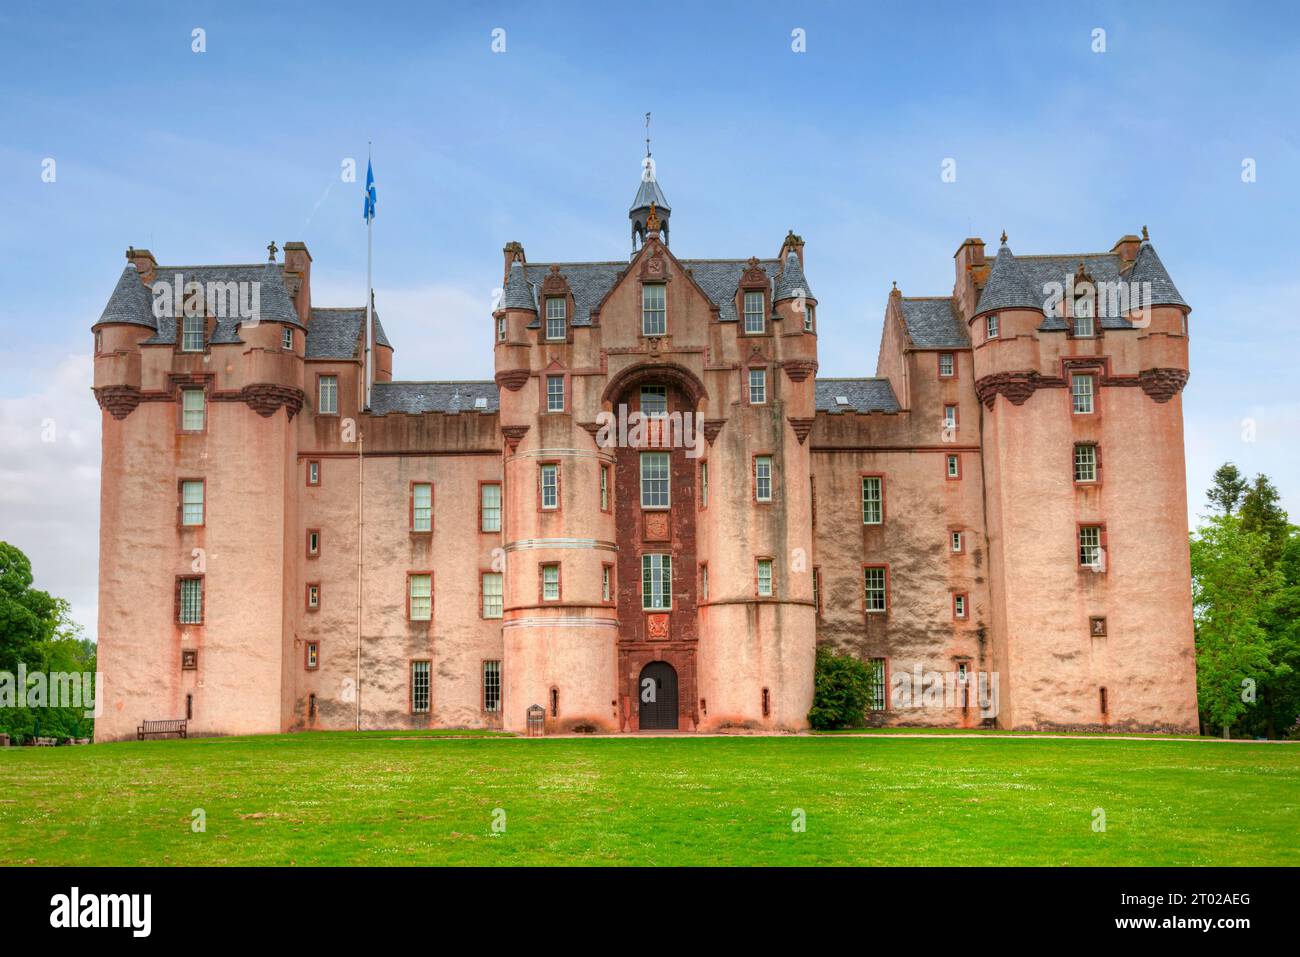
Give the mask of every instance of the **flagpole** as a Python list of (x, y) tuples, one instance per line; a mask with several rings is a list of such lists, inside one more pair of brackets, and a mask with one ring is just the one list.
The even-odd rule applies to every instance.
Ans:
[[(367, 242), (368, 246), (367, 269), (366, 332), (365, 371), (365, 401), (364, 408), (367, 412), (371, 406), (371, 389), (373, 377), (372, 366), (372, 352), (374, 343), (373, 320), (373, 279), (372, 275), (373, 259), (373, 226), (374, 212), (372, 209), (367, 219)], [(370, 167), (370, 151), (368, 143), (368, 171)]]

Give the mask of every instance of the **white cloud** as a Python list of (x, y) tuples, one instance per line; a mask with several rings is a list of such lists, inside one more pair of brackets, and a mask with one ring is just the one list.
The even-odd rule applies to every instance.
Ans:
[(91, 638), (96, 634), (100, 450), (100, 412), (91, 392), (92, 362), (90, 355), (67, 355), (49, 372), (40, 391), (0, 400), (0, 538), (23, 550), (31, 562), (36, 586), (71, 602), (74, 616)]

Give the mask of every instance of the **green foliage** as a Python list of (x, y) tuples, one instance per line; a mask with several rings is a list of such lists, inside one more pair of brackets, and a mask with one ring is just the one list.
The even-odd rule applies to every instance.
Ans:
[(1230, 515), (1235, 511), (1249, 484), (1234, 464), (1228, 462), (1219, 467), (1214, 474), (1212, 486), (1206, 494), (1212, 508), (1217, 508), (1223, 515)]
[(818, 647), (816, 654), (814, 703), (808, 714), (810, 725), (817, 730), (829, 730), (862, 725), (875, 688), (874, 672), (867, 663), (853, 656), (835, 654), (825, 645)]
[(1264, 537), (1263, 555), (1267, 564), (1272, 567), (1279, 561), (1290, 532), (1287, 513), (1279, 506), (1280, 494), (1265, 475), (1257, 475), (1254, 483), (1244, 494), (1238, 514), (1246, 531), (1258, 533)]
[(17, 674), (21, 663), (29, 675), (35, 672), (94, 674), (96, 662), (96, 645), (82, 636), (80, 627), (71, 619), (69, 602), (32, 587), (33, 578), (29, 560), (20, 549), (0, 541), (0, 672), (11, 674), (10, 689), (16, 701), (0, 705), (0, 733), (9, 734), (15, 743), (22, 743), (34, 737), (83, 738), (93, 735), (93, 719), (84, 715), (91, 705), (83, 699), (83, 707), (17, 707)]

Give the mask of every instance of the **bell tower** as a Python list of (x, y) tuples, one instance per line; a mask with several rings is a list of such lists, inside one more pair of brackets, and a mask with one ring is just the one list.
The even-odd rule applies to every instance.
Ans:
[(655, 163), (651, 154), (649, 132), (650, 113), (646, 113), (646, 154), (642, 162), (642, 173), (640, 185), (628, 214), (631, 225), (632, 251), (634, 255), (638, 249), (644, 246), (647, 235), (651, 228), (650, 219), (653, 214), (657, 222), (657, 227), (665, 247), (669, 247), (669, 224), (671, 209), (657, 181)]

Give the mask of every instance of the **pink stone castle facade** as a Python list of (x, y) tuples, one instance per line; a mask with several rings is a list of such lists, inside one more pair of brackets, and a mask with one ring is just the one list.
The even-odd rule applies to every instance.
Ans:
[[(1005, 242), (991, 259), (978, 238), (959, 245), (952, 293), (923, 299), (889, 293), (875, 377), (817, 379), (819, 331), (848, 317), (821, 314), (805, 273), (805, 243), (791, 232), (773, 258), (681, 260), (668, 248), (669, 207), (654, 178), (644, 179), (630, 213), (634, 251), (628, 262), (532, 263), (518, 242), (505, 246), (501, 302), (479, 332), (495, 356), (495, 382), (402, 382), (391, 379), (393, 348), (376, 316), (368, 363), (365, 306), (327, 309), (311, 302), (311, 255), (302, 243), (286, 243), (283, 261), (244, 266), (167, 266), (135, 248), (95, 332), (95, 394), (103, 410), (98, 662), (106, 680), (98, 740), (129, 738), (143, 719), (188, 717), (190, 734), (443, 727), (525, 729), (530, 706), (539, 706), (547, 732), (807, 728), (816, 652), (819, 643), (867, 659), (883, 681), (869, 723), (1022, 729), (1195, 731), (1197, 727), (1181, 401), (1188, 365), (1187, 308), (1148, 240), (1127, 234), (1107, 253), (1015, 257)], [(601, 426), (621, 413), (625, 422), (641, 419), (642, 441), (607, 442)], [(186, 293), (187, 282), (201, 295), (158, 312), (159, 283)], [(1087, 291), (1132, 288), (1126, 304)]]

